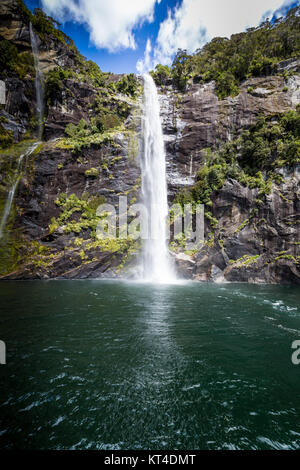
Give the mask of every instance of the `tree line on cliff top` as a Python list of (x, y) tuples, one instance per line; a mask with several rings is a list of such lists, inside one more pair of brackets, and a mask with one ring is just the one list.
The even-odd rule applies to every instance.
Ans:
[(300, 7), (295, 7), (289, 11), (285, 18), (279, 18), (271, 23), (268, 19), (256, 28), (250, 28), (245, 32), (232, 35), (230, 39), (219, 37), (215, 38), (192, 54), (188, 54), (186, 50), (179, 49), (175, 56), (171, 67), (159, 63), (151, 73), (157, 84), (161, 86), (172, 80), (173, 85), (184, 92), (189, 79), (196, 77), (200, 81), (206, 82), (214, 80), (216, 84), (216, 91), (219, 98), (224, 98), (230, 95), (235, 96), (239, 91), (239, 84), (244, 80), (250, 77), (256, 77), (276, 73), (276, 66), (280, 61), (300, 56)]

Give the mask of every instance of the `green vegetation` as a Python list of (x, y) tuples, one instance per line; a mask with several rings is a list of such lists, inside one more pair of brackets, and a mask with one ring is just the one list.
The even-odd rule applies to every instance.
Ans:
[(70, 49), (77, 50), (72, 39), (60, 30), (57, 28), (61, 25), (58, 22), (49, 16), (48, 16), (39, 8), (34, 8), (34, 14), (27, 8), (22, 0), (16, 0), (18, 4), (21, 15), (23, 19), (27, 24), (31, 22), (35, 30), (38, 34), (42, 42), (46, 40), (45, 36), (50, 35), (55, 39), (67, 45)]
[[(276, 66), (280, 61), (300, 55), (300, 37), (299, 33), (300, 25), (299, 7), (295, 7), (288, 12), (286, 19), (279, 18), (272, 25), (267, 19), (258, 28), (249, 28), (246, 32), (232, 35), (230, 39), (218, 37), (209, 42), (201, 49), (190, 55), (184, 50), (179, 49), (175, 57), (170, 71), (173, 83), (179, 90), (184, 90), (189, 79), (196, 77), (203, 82), (215, 80), (217, 93), (219, 98), (236, 95), (239, 91), (239, 85), (241, 81), (253, 76), (261, 76), (276, 72)], [(158, 65), (153, 73), (156, 82), (161, 85), (169, 75), (168, 68)]]
[[(123, 129), (123, 125), (130, 113), (132, 109), (131, 99), (137, 95), (140, 91), (140, 86), (136, 78), (132, 75), (124, 76), (116, 83), (111, 82), (106, 84), (106, 87), (97, 87), (97, 94), (93, 102), (90, 106), (91, 110), (91, 115), (89, 123), (82, 119), (77, 125), (70, 124), (66, 127), (65, 132), (68, 138), (58, 143), (58, 147), (71, 149), (75, 152), (79, 152), (83, 148), (87, 148), (93, 145), (99, 145), (103, 143), (112, 141), (113, 134), (119, 130)], [(47, 74), (46, 85), (46, 98), (49, 105), (57, 98), (63, 89), (68, 91), (67, 83), (64, 81), (69, 78), (75, 79), (86, 80), (92, 79), (90, 75), (80, 74), (76, 76), (72, 70), (64, 70), (60, 68), (56, 68)], [(99, 73), (99, 82), (102, 73), (97, 65), (93, 64), (89, 60), (88, 65), (89, 73), (93, 73), (93, 80), (96, 80), (97, 69)], [(126, 100), (117, 98), (116, 94), (118, 90), (123, 93), (133, 95)], [(73, 93), (69, 90), (70, 94)]]
[(119, 128), (114, 129), (110, 129), (104, 132), (100, 132), (97, 127), (93, 124), (90, 128), (88, 124), (84, 119), (81, 119), (77, 126), (71, 123), (66, 126), (65, 132), (68, 137), (57, 142), (56, 147), (58, 148), (71, 150), (73, 153), (78, 154), (82, 149), (91, 147), (92, 145), (96, 146), (100, 146), (106, 143), (113, 143), (113, 138), (115, 133)]
[(97, 116), (92, 119), (92, 125), (96, 133), (97, 132), (104, 132), (111, 129), (118, 127), (122, 124), (123, 120), (121, 116), (116, 112), (98, 103), (96, 103), (95, 107), (97, 110)]
[(121, 253), (128, 250), (128, 249), (132, 247), (134, 243), (135, 243), (133, 239), (129, 238), (124, 239), (118, 238), (104, 238), (106, 239), (101, 239), (91, 242), (90, 241), (87, 245), (87, 249), (94, 249), (100, 247), (101, 251), (114, 253), (116, 252)]
[[(267, 118), (260, 117), (256, 124), (243, 131), (240, 137), (217, 147), (213, 150), (209, 149), (203, 150), (205, 165), (200, 168), (196, 176), (196, 182), (192, 187), (176, 195), (174, 202), (182, 204), (194, 203), (205, 204), (207, 208), (212, 206), (211, 196), (213, 192), (221, 189), (228, 178), (234, 179), (250, 189), (259, 188), (256, 203), (260, 204), (264, 196), (271, 193), (273, 181), (280, 183), (283, 179), (276, 171), (283, 166), (288, 166), (292, 167), (300, 162), (300, 106), (283, 114)], [(209, 211), (204, 213), (213, 228), (216, 227), (217, 222)], [(250, 221), (246, 220), (238, 230), (242, 230)]]
[(291, 261), (296, 264), (298, 264), (300, 261), (300, 256), (294, 256), (286, 252), (282, 252), (275, 258), (275, 262), (282, 260), (287, 260)]
[(83, 119), (81, 119), (78, 124), (79, 125), (75, 125), (71, 123), (68, 124), (65, 129), (65, 134), (70, 138), (79, 139), (87, 136), (91, 133), (90, 132), (88, 128), (88, 123)]
[(196, 182), (194, 186), (189, 190), (185, 191), (177, 196), (175, 203), (181, 203), (182, 205), (195, 202), (210, 205), (210, 196), (213, 191), (217, 190), (222, 188), (225, 182), (226, 165), (220, 165), (216, 165), (206, 166), (201, 167), (197, 174), (196, 178)]
[(249, 226), (250, 220), (251, 219), (246, 219), (235, 231), (234, 233), (236, 234), (243, 230), (248, 224)]
[(151, 75), (155, 82), (158, 86), (162, 86), (166, 85), (166, 83), (171, 77), (171, 69), (169, 66), (165, 65), (158, 64), (157, 66), (156, 64), (155, 70), (150, 72)]
[(257, 172), (265, 170), (270, 171), (285, 165), (292, 166), (300, 162), (300, 105), (296, 110), (292, 110), (280, 115), (274, 116), (270, 119), (260, 117), (256, 123), (247, 130), (243, 131), (240, 138), (226, 144), (219, 150), (219, 155), (227, 164), (232, 165), (237, 161), (246, 174), (252, 176), (257, 175)]
[(98, 177), (99, 175), (99, 170), (96, 168), (91, 168), (85, 171), (85, 176), (88, 177)]
[[(114, 134), (119, 131), (125, 131), (124, 124), (132, 109), (131, 101), (127, 102), (116, 97), (116, 91), (114, 87), (108, 87), (104, 88), (99, 88), (98, 93), (91, 107), (92, 114), (90, 120), (90, 124), (82, 119), (77, 125), (71, 124), (67, 125), (65, 132), (68, 137), (57, 144), (59, 148), (71, 149), (75, 153), (80, 151), (83, 148), (88, 148), (92, 145), (100, 145), (107, 142), (112, 142)], [(62, 89), (63, 85), (60, 76), (60, 71), (52, 71), (52, 74), (49, 74), (48, 79), (52, 85), (48, 90), (53, 89), (53, 97), (57, 96), (58, 90)], [(128, 129), (130, 154), (135, 152), (135, 148), (131, 153), (131, 133)], [(124, 76), (120, 82), (124, 83), (131, 83), (131, 79), (127, 82), (127, 76)], [(135, 88), (134, 93), (138, 93), (140, 88)], [(51, 96), (48, 91), (48, 98)]]
[[(97, 258), (90, 259), (89, 251), (92, 251), (92, 256), (95, 249), (100, 249), (101, 252), (117, 253), (122, 255), (122, 260), (118, 270), (122, 269), (137, 246), (137, 242), (130, 237), (124, 238), (111, 237), (102, 239), (98, 239), (96, 235), (96, 229), (98, 224), (102, 217), (96, 215), (98, 206), (106, 202), (105, 196), (96, 197), (91, 196), (87, 193), (82, 194), (81, 198), (72, 193), (70, 196), (62, 193), (55, 202), (60, 209), (60, 214), (58, 218), (52, 218), (49, 227), (49, 232), (52, 233), (61, 228), (67, 234), (74, 234), (78, 235), (70, 242), (70, 246), (66, 250), (71, 252), (77, 249), (77, 255), (79, 255), (81, 263), (88, 262), (97, 261)], [(50, 259), (41, 259), (42, 262), (50, 263), (53, 257), (60, 256), (61, 252), (54, 255), (50, 255)]]
[(260, 256), (261, 255), (255, 255), (253, 256), (249, 255), (245, 255), (241, 258), (236, 260), (229, 260), (229, 263), (232, 264), (237, 265), (234, 267), (239, 267), (239, 268), (243, 267), (247, 267), (246, 268), (252, 265), (257, 263)]
[(6, 130), (4, 126), (2, 124), (6, 122), (6, 118), (2, 117), (0, 117), (0, 148), (6, 148), (13, 144), (13, 132), (10, 130)]
[(49, 227), (50, 234), (52, 233), (60, 227), (64, 226), (64, 232), (69, 233), (73, 232), (77, 234), (81, 233), (84, 230), (91, 229), (93, 238), (94, 236), (95, 238), (97, 225), (101, 218), (95, 214), (99, 205), (105, 202), (105, 198), (102, 196), (98, 197), (87, 194), (88, 193), (82, 195), (81, 199), (73, 193), (68, 197), (63, 192), (55, 202), (56, 204), (61, 210), (60, 216), (56, 219), (52, 218)]
[(109, 74), (102, 72), (97, 64), (90, 60), (85, 62), (78, 52), (76, 66), (80, 69), (75, 71), (71, 68), (67, 68), (57, 67), (49, 71), (46, 76), (45, 85), (45, 98), (48, 105), (54, 103), (61, 95), (62, 89), (71, 95), (72, 95), (72, 91), (68, 87), (66, 80), (71, 79), (75, 81), (88, 83), (95, 87), (109, 87), (101, 89), (102, 92), (107, 94), (115, 92), (114, 88), (111, 83), (108, 82)]
[(96, 86), (100, 87), (105, 85), (107, 74), (103, 73), (100, 69), (98, 65), (94, 62), (90, 60), (85, 62), (86, 73), (89, 77), (93, 85)]
[(115, 83), (115, 89), (119, 92), (126, 95), (130, 96), (134, 98), (140, 93), (141, 89), (141, 87), (136, 77), (133, 73), (129, 73), (131, 74), (125, 75), (119, 80), (119, 81)]
[(48, 72), (45, 82), (45, 100), (48, 105), (53, 104), (61, 95), (62, 90), (66, 88), (64, 85), (63, 80), (74, 77), (75, 74), (72, 69), (64, 69), (60, 67), (56, 67), (56, 68)]
[(34, 63), (32, 54), (30, 52), (18, 51), (17, 47), (11, 42), (6, 40), (0, 40), (0, 67), (1, 73), (4, 77), (12, 72), (16, 73), (19, 78), (23, 79), (28, 73), (30, 74), (34, 73)]

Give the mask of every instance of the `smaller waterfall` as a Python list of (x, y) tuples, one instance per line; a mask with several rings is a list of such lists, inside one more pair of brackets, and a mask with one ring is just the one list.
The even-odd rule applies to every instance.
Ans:
[(21, 177), (21, 173), (20, 173), (22, 165), (23, 159), (33, 153), (33, 152), (39, 143), (37, 142), (36, 142), (28, 148), (26, 152), (19, 157), (16, 170), (16, 174), (15, 179), (9, 191), (8, 195), (2, 216), (1, 215), (0, 226), (0, 239), (1, 239), (3, 235), (3, 231), (6, 225), (14, 198), (17, 187)]
[[(32, 25), (30, 22), (30, 35), (32, 51), (34, 59), (35, 73), (35, 83), (37, 107), (38, 119), (38, 136), (40, 140), (43, 132), (44, 101), (43, 76), (39, 66), (38, 51), (36, 37), (33, 31)], [(35, 142), (34, 144), (29, 147), (25, 153), (21, 154), (18, 160), (14, 181), (8, 193), (8, 195), (0, 222), (0, 240), (3, 236), (3, 231), (6, 225), (11, 209), (17, 187), (21, 177), (22, 163), (24, 158), (32, 154), (36, 147), (38, 146), (39, 142)]]
[(189, 176), (192, 177), (193, 175), (193, 157), (191, 154), (190, 161), (190, 167)]
[(39, 139), (41, 139), (43, 131), (44, 104), (44, 94), (43, 79), (43, 75), (41, 71), (39, 66), (38, 49), (36, 37), (33, 31), (32, 25), (30, 22), (30, 35), (32, 51), (34, 59), (35, 75), (35, 79), (36, 99), (37, 103), (38, 125), (38, 135)]
[[(166, 240), (167, 236), (166, 223), (168, 212), (165, 154), (158, 97), (156, 87), (151, 76), (147, 74), (144, 75), (144, 94), (143, 133), (143, 154), (141, 159), (142, 173), (142, 190), (143, 202), (146, 207), (148, 216), (148, 237), (145, 244), (142, 261), (143, 279), (156, 282), (165, 283), (172, 282), (175, 277), (170, 264), (169, 255)], [(151, 227), (151, 235), (149, 232)]]

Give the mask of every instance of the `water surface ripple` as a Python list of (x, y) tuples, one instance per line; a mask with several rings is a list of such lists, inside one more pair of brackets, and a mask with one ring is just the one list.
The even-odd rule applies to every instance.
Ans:
[(292, 342), (300, 338), (300, 288), (283, 286), (215, 285), (188, 283), (181, 285), (156, 285), (94, 280), (90, 281), (37, 281), (0, 283), (1, 308), (0, 319), (0, 338), (7, 343), (7, 365), (0, 365), (0, 448), (51, 449), (300, 449), (299, 411), (300, 367), (291, 363)]

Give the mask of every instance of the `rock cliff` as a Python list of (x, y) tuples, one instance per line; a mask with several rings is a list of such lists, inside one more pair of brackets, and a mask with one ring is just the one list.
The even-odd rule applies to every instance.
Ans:
[[(212, 193), (211, 215), (217, 220), (217, 226), (213, 228), (207, 218), (205, 229), (207, 243), (194, 256), (177, 257), (177, 263), (183, 274), (190, 278), (206, 281), (223, 282), (228, 281), (282, 283), (300, 283), (299, 261), (300, 249), (299, 221), (300, 209), (300, 164), (290, 167), (283, 166), (277, 170), (282, 177), (277, 183), (273, 180), (270, 192), (258, 200), (259, 189), (246, 187), (232, 178), (228, 178), (221, 189)], [(233, 140), (257, 121), (262, 116), (275, 120), (275, 116), (295, 108), (300, 101), (300, 76), (296, 74), (286, 79), (281, 76), (271, 76), (252, 78), (242, 83), (238, 96), (221, 100), (217, 98), (213, 82), (203, 85), (191, 82), (184, 94), (174, 93), (173, 87), (164, 87), (160, 94), (161, 112), (165, 137), (170, 203), (177, 193), (192, 186), (198, 171), (205, 162), (205, 149)], [(292, 67), (295, 72), (300, 73), (300, 61), (296, 59), (281, 65)]]

